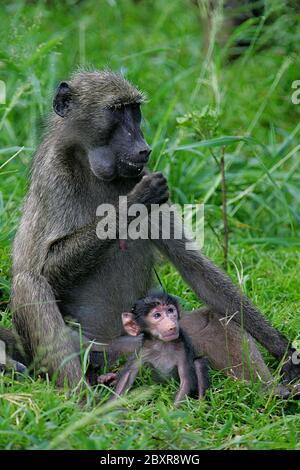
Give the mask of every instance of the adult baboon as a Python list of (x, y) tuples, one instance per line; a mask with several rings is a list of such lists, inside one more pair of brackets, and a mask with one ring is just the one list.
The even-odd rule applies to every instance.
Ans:
[[(140, 131), (142, 94), (120, 75), (106, 71), (94, 72), (81, 72), (74, 75), (70, 81), (59, 84), (54, 100), (54, 112), (50, 120), (48, 133), (34, 157), (30, 188), (24, 205), (22, 218), (13, 248), (13, 285), (12, 294), (13, 324), (21, 340), (28, 362), (36, 360), (52, 374), (58, 371), (58, 382), (62, 383), (65, 378), (71, 386), (77, 384), (81, 376), (81, 368), (78, 356), (78, 336), (66, 326), (65, 319), (70, 317), (80, 324), (84, 338), (106, 344), (123, 333), (120, 312), (128, 310), (137, 298), (143, 297), (151, 286), (155, 247), (167, 256), (198, 296), (208, 305), (208, 309), (194, 311), (182, 319), (182, 325), (192, 339), (196, 353), (208, 356), (213, 366), (233, 370), (237, 376), (250, 375), (247, 364), (243, 364), (242, 332), (240, 326), (242, 319), (244, 328), (251, 334), (246, 334), (253, 370), (269, 381), (270, 375), (252, 337), (259, 341), (278, 359), (293, 352), (286, 338), (270, 325), (250, 302), (232, 283), (229, 278), (198, 251), (186, 251), (185, 246), (186, 239), (128, 240), (125, 247), (117, 240), (100, 240), (96, 234), (96, 208), (103, 203), (110, 203), (117, 207), (119, 195), (128, 195), (128, 203), (163, 204), (168, 198), (167, 182), (160, 173), (145, 174), (144, 170), (150, 151)], [(285, 366), (285, 378), (289, 380), (299, 375), (299, 366), (294, 366), (290, 359)], [(220, 318), (233, 316), (225, 328)]]

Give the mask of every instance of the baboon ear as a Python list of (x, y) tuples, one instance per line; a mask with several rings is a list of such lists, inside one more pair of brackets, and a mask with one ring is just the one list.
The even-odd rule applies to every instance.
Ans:
[(72, 98), (72, 94), (71, 89), (68, 83), (66, 82), (61, 82), (58, 87), (53, 101), (53, 108), (56, 113), (57, 114), (62, 117), (65, 117), (70, 107)]
[(131, 335), (132, 336), (137, 336), (140, 334), (141, 330), (139, 326), (135, 320), (133, 314), (130, 312), (123, 312), (122, 315), (122, 320), (123, 326), (127, 334)]

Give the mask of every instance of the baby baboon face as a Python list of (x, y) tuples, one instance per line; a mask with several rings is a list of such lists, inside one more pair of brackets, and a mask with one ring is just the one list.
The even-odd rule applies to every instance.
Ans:
[(139, 299), (135, 304), (131, 312), (124, 312), (122, 315), (122, 320), (125, 331), (130, 335), (135, 336), (141, 333), (145, 333), (149, 336), (160, 340), (166, 342), (172, 341), (178, 339), (179, 335), (179, 323), (180, 313), (178, 304), (175, 298), (168, 294), (155, 292), (142, 299)]

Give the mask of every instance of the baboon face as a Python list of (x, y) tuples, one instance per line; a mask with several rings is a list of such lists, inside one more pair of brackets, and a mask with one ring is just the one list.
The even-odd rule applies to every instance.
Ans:
[(158, 305), (150, 309), (146, 316), (139, 317), (135, 317), (132, 312), (122, 312), (122, 321), (125, 330), (129, 335), (136, 336), (141, 333), (148, 333), (152, 338), (156, 338), (162, 341), (167, 342), (178, 339), (179, 335), (179, 315), (176, 306), (172, 304), (158, 304)]
[(140, 127), (141, 123), (141, 114), (140, 105), (143, 99), (143, 95), (121, 76), (110, 72), (77, 73), (70, 82), (61, 82), (58, 88), (53, 103), (54, 111), (62, 120), (69, 140), (71, 135), (75, 142), (82, 147), (86, 154), (91, 169), (95, 176), (108, 181), (120, 177), (128, 178), (137, 177), (142, 171), (148, 160), (151, 151), (145, 140)]
[(179, 328), (180, 308), (175, 298), (167, 293), (154, 291), (147, 296), (147, 297), (139, 299), (134, 305), (131, 312), (122, 312), (122, 318), (123, 326), (126, 332), (132, 336), (136, 336), (142, 333), (148, 333), (152, 338), (156, 338), (166, 342), (172, 341), (178, 339), (179, 335)]

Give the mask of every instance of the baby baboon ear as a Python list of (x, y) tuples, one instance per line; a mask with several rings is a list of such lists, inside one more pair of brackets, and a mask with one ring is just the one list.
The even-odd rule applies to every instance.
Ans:
[(61, 82), (58, 87), (53, 101), (53, 108), (56, 113), (57, 114), (62, 117), (65, 117), (70, 107), (71, 102), (72, 98), (72, 94), (71, 89), (67, 82)]
[(122, 315), (122, 320), (123, 326), (127, 334), (131, 335), (132, 336), (138, 336), (141, 332), (140, 326), (139, 326), (134, 318), (133, 314), (130, 312), (123, 312)]

